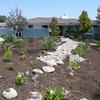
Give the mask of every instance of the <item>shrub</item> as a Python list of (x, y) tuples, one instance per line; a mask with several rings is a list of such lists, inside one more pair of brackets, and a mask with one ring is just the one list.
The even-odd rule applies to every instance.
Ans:
[(24, 60), (25, 59), (27, 58), (28, 53), (26, 48), (21, 48), (20, 51), (20, 56), (21, 54), (20, 58)]
[(37, 68), (38, 64), (36, 62), (32, 61), (31, 63), (32, 69), (33, 69)]
[(43, 49), (51, 51), (56, 49), (56, 44), (52, 39), (46, 38), (41, 41), (41, 46), (42, 44)]
[(77, 62), (73, 61), (69, 61), (69, 66), (72, 71), (74, 71), (80, 68), (80, 66)]
[(13, 71), (15, 69), (16, 65), (12, 63), (8, 64), (6, 66), (7, 69)]
[(15, 39), (15, 37), (13, 35), (9, 34), (10, 35), (5, 35), (4, 38), (4, 42), (7, 43), (13, 43)]
[(26, 81), (27, 83), (27, 79), (28, 79), (26, 75), (27, 74), (22, 73), (18, 73), (17, 77), (16, 78), (15, 82), (17, 85), (21, 85), (25, 83)]
[(13, 54), (11, 50), (9, 48), (6, 52), (5, 50), (4, 56), (4, 60), (7, 61), (11, 61), (13, 56)]
[(63, 92), (63, 91), (60, 90), (55, 88), (50, 89), (50, 88), (46, 90), (43, 95), (44, 95), (45, 100), (64, 100), (65, 96)]
[(74, 49), (74, 52), (77, 54), (81, 55), (85, 53), (86, 51), (90, 49), (90, 47), (89, 43), (84, 43), (86, 44), (80, 43), (76, 49)]
[(20, 47), (24, 45), (24, 43), (25, 45), (27, 41), (25, 41), (27, 40), (22, 38), (18, 38), (14, 40), (14, 46), (16, 47)]

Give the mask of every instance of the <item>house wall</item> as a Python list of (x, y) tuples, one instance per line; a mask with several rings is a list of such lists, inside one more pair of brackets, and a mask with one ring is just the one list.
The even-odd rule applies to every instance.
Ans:
[(93, 35), (95, 39), (100, 39), (100, 26), (98, 27), (99, 26), (94, 26), (93, 29)]
[(0, 36), (10, 34), (15, 34), (13, 30), (11, 30), (8, 28), (0, 28)]
[(29, 28), (25, 29), (22, 31), (22, 36), (27, 37), (33, 37), (37, 38), (42, 37), (49, 37), (49, 30), (47, 29), (30, 29), (32, 28), (28, 29)]

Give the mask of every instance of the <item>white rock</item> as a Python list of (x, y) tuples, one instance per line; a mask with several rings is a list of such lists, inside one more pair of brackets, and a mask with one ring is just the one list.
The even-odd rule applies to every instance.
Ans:
[(79, 100), (89, 100), (86, 98), (82, 98)]
[(55, 68), (54, 67), (46, 66), (45, 66), (41, 68), (44, 70), (42, 71), (46, 72), (51, 73), (49, 72), (54, 72), (55, 70)]
[(28, 74), (29, 76), (29, 71), (28, 70), (25, 72), (27, 76)]
[(33, 72), (39, 74), (43, 74), (43, 71), (40, 69), (33, 69), (32, 73)]
[(72, 72), (68, 73), (72, 76), (74, 76), (74, 73)]
[(31, 95), (30, 98), (26, 99), (29, 100), (43, 100), (43, 97), (40, 92), (30, 92)]
[(68, 38), (61, 38), (62, 41), (65, 41), (65, 43), (57, 47), (56, 51), (52, 52), (48, 52), (46, 56), (43, 56), (37, 57), (37, 59), (45, 63), (49, 66), (53, 66), (52, 67), (57, 65), (60, 64), (64, 64), (64, 62), (63, 62), (67, 55), (68, 57), (69, 55), (69, 59), (73, 61), (81, 62), (85, 60), (86, 59), (84, 59), (78, 55), (73, 55), (71, 51), (77, 47), (80, 42), (75, 41)]
[(3, 96), (7, 99), (12, 99), (16, 97), (18, 96), (16, 95), (18, 95), (16, 90), (14, 88), (10, 88), (5, 91), (3, 91)]
[(48, 63), (46, 64), (53, 67), (54, 66), (58, 64), (52, 59), (53, 60), (49, 60), (45, 63)]

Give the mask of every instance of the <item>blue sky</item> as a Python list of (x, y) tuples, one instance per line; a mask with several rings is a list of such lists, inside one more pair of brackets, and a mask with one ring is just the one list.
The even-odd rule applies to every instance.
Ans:
[(59, 17), (65, 14), (65, 15), (70, 17), (71, 18), (78, 18), (82, 11), (82, 10), (86, 10), (87, 11), (89, 16), (91, 19), (95, 19), (95, 17), (97, 13), (97, 9), (100, 4), (100, 1), (98, 0), (1, 0), (0, 3), (0, 15), (8, 15), (11, 10), (11, 9), (15, 9), (17, 7), (21, 9), (23, 13), (23, 15), (27, 17), (27, 18), (40, 17), (51, 17), (56, 16), (54, 17)]

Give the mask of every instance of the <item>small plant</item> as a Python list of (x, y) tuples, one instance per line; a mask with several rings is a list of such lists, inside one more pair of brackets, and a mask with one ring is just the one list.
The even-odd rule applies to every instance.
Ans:
[(31, 63), (32, 69), (33, 69), (37, 68), (38, 64), (36, 62), (32, 61)]
[(26, 81), (27, 83), (27, 79), (28, 79), (26, 75), (27, 74), (22, 73), (18, 73), (17, 77), (16, 78), (15, 83), (18, 85), (23, 85)]
[(21, 54), (20, 58), (24, 60), (25, 59), (27, 58), (28, 53), (26, 48), (21, 48), (20, 51), (20, 56)]
[(90, 47), (89, 43), (84, 43), (86, 44), (80, 43), (76, 49), (74, 49), (74, 52), (77, 54), (81, 55), (85, 53), (86, 51), (90, 49)]
[(13, 54), (11, 50), (9, 48), (8, 50), (4, 52), (4, 58), (3, 56), (4, 60), (5, 61), (11, 61), (13, 57)]
[(3, 37), (4, 38), (4, 42), (7, 43), (13, 43), (15, 39), (16, 38), (12, 35), (10, 34)]
[(72, 71), (74, 71), (80, 68), (80, 66), (77, 62), (73, 61), (69, 61), (69, 66)]
[(43, 49), (51, 51), (56, 49), (56, 44), (52, 39), (46, 38), (41, 41), (41, 46), (42, 44)]
[(44, 93), (44, 96), (45, 100), (64, 100), (65, 96), (62, 90), (61, 90), (54, 88), (50, 89), (52, 88), (47, 89)]
[(18, 38), (14, 40), (14, 46), (17, 47), (22, 47), (25, 43), (26, 45), (27, 40), (26, 42), (26, 39), (20, 38)]
[(7, 63), (6, 67), (8, 70), (13, 71), (15, 69), (16, 65), (12, 63), (8, 64)]

